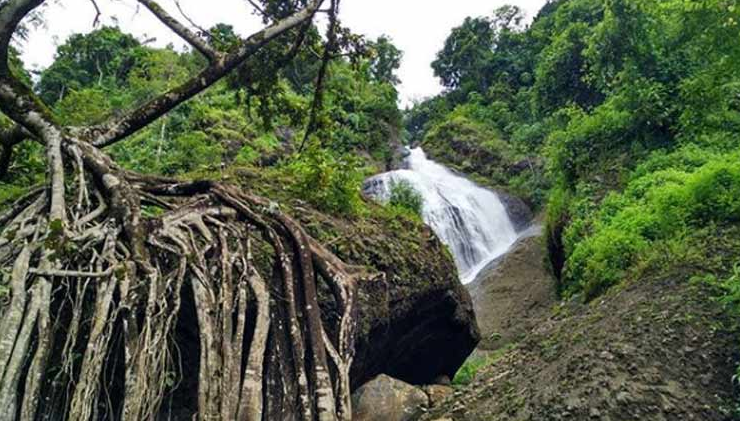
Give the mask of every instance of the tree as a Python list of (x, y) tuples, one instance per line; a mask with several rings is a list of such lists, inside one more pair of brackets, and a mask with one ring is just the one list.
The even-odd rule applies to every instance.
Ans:
[(125, 80), (129, 70), (136, 64), (140, 43), (133, 36), (122, 33), (118, 28), (110, 27), (103, 27), (88, 35), (77, 34), (73, 36), (58, 49), (56, 60), (52, 66), (43, 73), (38, 85), (40, 97), (48, 104), (53, 104), (57, 101), (63, 99), (64, 95), (70, 91), (95, 85), (101, 87), (105, 85), (113, 84), (120, 80)]
[(432, 64), (436, 76), (440, 77), (444, 86), (450, 89), (460, 89), (464, 95), (474, 91), (483, 94), (494, 82), (517, 83), (519, 76), (531, 66), (528, 59), (530, 56), (524, 48), (522, 31), (523, 11), (515, 6), (504, 6), (495, 10), (491, 17), (466, 18), (462, 25), (453, 29), (446, 41), (443, 50), (438, 53), (436, 59)]
[(381, 36), (375, 42), (371, 43), (370, 47), (373, 51), (371, 63), (371, 73), (375, 81), (383, 83), (389, 83), (396, 86), (400, 81), (394, 72), (399, 69), (403, 53), (394, 45), (389, 37), (385, 36)]
[(475, 78), (484, 78), (481, 70), (493, 51), (495, 40), (495, 35), (490, 22), (487, 18), (473, 18), (467, 17), (461, 26), (454, 28), (445, 42), (443, 50), (438, 53), (436, 60), (431, 64), (436, 76), (440, 78), (445, 87), (452, 89), (461, 87), (465, 80)]
[[(74, 420), (101, 418), (136, 420), (158, 418), (165, 395), (176, 389), (180, 375), (197, 386), (197, 415), (199, 419), (246, 420), (275, 419), (327, 420), (350, 419), (349, 370), (353, 357), (357, 282), (372, 275), (363, 268), (347, 266), (307, 234), (297, 222), (282, 213), (274, 203), (228, 185), (209, 181), (187, 181), (136, 173), (122, 168), (103, 149), (125, 140), (219, 81), (280, 37), (293, 37), (299, 44), (301, 28), (309, 25), (323, 1), (260, 1), (268, 26), (224, 52), (183, 24), (152, 0), (137, 1), (205, 58), (205, 67), (195, 75), (140, 106), (97, 124), (71, 126), (59, 120), (9, 66), (11, 38), (22, 20), (39, 9), (46, 0), (6, 0), (0, 6), (0, 110), (16, 124), (1, 133), (3, 146), (34, 142), (44, 147), (47, 171), (45, 182), (9, 207), (0, 217), (0, 266), (9, 277), (10, 303), (0, 308), (0, 419), (33, 419), (41, 413)], [(193, 313), (192, 327), (199, 343), (198, 373), (177, 373), (176, 353), (189, 339), (172, 337), (178, 318), (187, 310)], [(87, 74), (70, 76), (85, 81), (98, 70), (101, 78), (121, 70), (116, 58), (100, 56), (117, 51), (81, 46), (79, 57), (71, 50), (69, 58), (87, 60)], [(337, 317), (323, 319), (316, 292), (320, 287), (333, 297)], [(271, 249), (273, 272), (254, 261), (252, 249)], [(59, 95), (58, 85), (50, 84), (50, 97)], [(127, 38), (114, 34), (114, 45)]]

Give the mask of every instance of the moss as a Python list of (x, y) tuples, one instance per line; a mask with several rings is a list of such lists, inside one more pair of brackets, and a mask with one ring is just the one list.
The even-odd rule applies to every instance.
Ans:
[(474, 379), (478, 373), (486, 367), (492, 365), (508, 352), (516, 347), (516, 344), (509, 344), (485, 356), (474, 355), (468, 358), (455, 375), (452, 382), (456, 386), (461, 386), (470, 384)]

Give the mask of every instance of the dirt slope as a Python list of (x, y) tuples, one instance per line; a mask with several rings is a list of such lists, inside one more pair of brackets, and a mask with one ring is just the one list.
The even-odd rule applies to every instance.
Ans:
[(471, 384), (459, 390), (443, 404), (425, 415), (423, 420), (609, 420), (691, 420), (704, 421), (737, 419), (731, 414), (736, 407), (731, 380), (737, 366), (738, 335), (723, 329), (729, 324), (706, 285), (689, 282), (685, 275), (663, 276), (650, 279), (642, 279), (615, 291), (590, 304), (569, 303), (536, 324), (535, 329), (513, 349), (482, 370)]

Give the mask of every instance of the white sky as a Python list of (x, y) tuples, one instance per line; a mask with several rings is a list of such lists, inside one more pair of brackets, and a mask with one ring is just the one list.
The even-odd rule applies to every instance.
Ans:
[[(403, 105), (411, 101), (434, 95), (442, 89), (430, 66), (452, 28), (458, 25), (468, 16), (490, 15), (495, 8), (505, 4), (513, 4), (523, 8), (530, 20), (547, 0), (342, 0), (341, 20), (354, 31), (372, 38), (385, 34), (391, 37), (395, 45), (404, 52), (402, 66), (398, 73), (402, 83), (399, 88)], [(60, 0), (50, 3), (46, 12), (47, 26), (34, 30), (28, 43), (24, 48), (23, 58), (27, 65), (34, 69), (44, 68), (52, 62), (56, 46), (64, 41), (71, 33), (91, 31), (95, 13), (89, 0)], [(120, 27), (141, 39), (156, 37), (154, 45), (163, 46), (169, 43), (182, 46), (182, 42), (144, 9), (138, 10), (134, 0), (97, 0), (103, 12), (101, 23), (109, 24), (117, 20)], [(239, 33), (246, 35), (261, 28), (259, 19), (252, 15), (245, 0), (181, 0), (180, 3), (187, 14), (202, 27), (208, 27), (219, 22), (231, 23)], [(160, 4), (174, 15), (180, 17), (172, 0), (161, 0)]]

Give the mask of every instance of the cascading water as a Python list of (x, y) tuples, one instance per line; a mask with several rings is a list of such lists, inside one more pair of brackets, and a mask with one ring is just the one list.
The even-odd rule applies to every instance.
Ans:
[(442, 165), (428, 159), (421, 148), (410, 149), (404, 163), (405, 169), (398, 170), (378, 175), (365, 181), (364, 192), (380, 201), (389, 201), (393, 184), (404, 180), (412, 185), (422, 196), (424, 200), (422, 215), (424, 220), (450, 249), (454, 257), (463, 283), (468, 283), (474, 280), (476, 275), (487, 263), (505, 253), (516, 240), (517, 234), (503, 204), (495, 193), (479, 186), (469, 180), (454, 173)]

